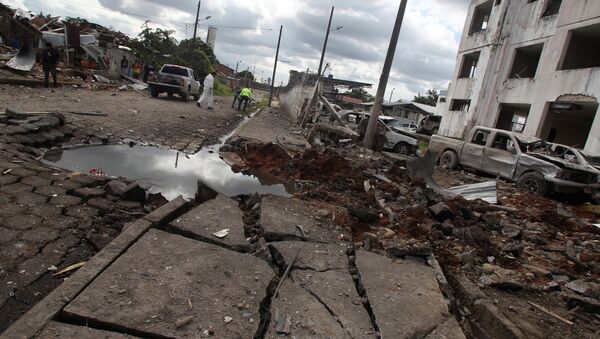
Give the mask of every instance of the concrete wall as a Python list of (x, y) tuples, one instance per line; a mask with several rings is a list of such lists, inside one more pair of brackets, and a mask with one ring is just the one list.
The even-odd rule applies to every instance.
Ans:
[(295, 71), (290, 71), (290, 77), (287, 86), (281, 89), (279, 96), (279, 104), (281, 109), (287, 113), (294, 122), (298, 122), (302, 114), (302, 109), (305, 99), (311, 100), (310, 99), (314, 93), (316, 85), (315, 81), (312, 79), (307, 79), (306, 74)]
[[(558, 70), (561, 64), (567, 49), (571, 30), (600, 23), (600, 1), (582, 0), (563, 0), (559, 15), (541, 17), (549, 0), (540, 0), (530, 3), (524, 0), (504, 0), (492, 10), (489, 27), (486, 31), (468, 34), (475, 7), (485, 2), (485, 0), (473, 0), (470, 8), (457, 58), (457, 64), (447, 101), (450, 106), (453, 99), (471, 99), (471, 106), (468, 112), (445, 111), (439, 134), (455, 137), (462, 137), (474, 125), (496, 126), (501, 104), (530, 104), (531, 108), (523, 133), (532, 136), (541, 136), (550, 103), (556, 101), (563, 95), (581, 95), (597, 100), (600, 96), (600, 68), (590, 68), (571, 70)], [(513, 79), (509, 78), (517, 48), (536, 44), (544, 44), (540, 62), (534, 78)], [(462, 79), (458, 78), (463, 55), (475, 51), (482, 51), (474, 78)], [(585, 150), (600, 154), (600, 114), (596, 114), (589, 136), (585, 145)]]

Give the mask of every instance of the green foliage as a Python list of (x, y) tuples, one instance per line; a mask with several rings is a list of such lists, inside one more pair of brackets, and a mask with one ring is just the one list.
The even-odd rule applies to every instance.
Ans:
[(248, 80), (254, 80), (254, 76), (253, 73), (247, 70), (245, 70), (240, 72), (239, 72), (237, 76), (238, 79), (242, 79), (244, 78)]
[(90, 23), (89, 22), (87, 19), (79, 17), (67, 17), (62, 21), (64, 22), (74, 24), (78, 26), (86, 25)]
[(430, 89), (432, 90), (427, 90), (426, 94), (427, 95), (423, 96), (419, 93), (417, 96), (414, 96), (413, 102), (424, 104), (432, 106), (436, 106), (438, 101), (439, 96), (438, 92), (434, 89)]
[(370, 102), (374, 101), (374, 97), (365, 90), (362, 88), (353, 88), (352, 90), (342, 94), (344, 94), (344, 95), (359, 99), (363, 101), (364, 102)]
[(216, 77), (214, 84), (214, 95), (219, 96), (233, 96), (233, 91), (225, 84), (220, 80)]
[(200, 81), (207, 75), (214, 70), (212, 66), (216, 59), (212, 48), (198, 38), (196, 40), (190, 39), (178, 42), (171, 36), (173, 32), (159, 28), (151, 29), (146, 21), (142, 26), (142, 30), (138, 35), (137, 40), (143, 48), (136, 48), (136, 54), (141, 57), (144, 61), (153, 63), (158, 67), (166, 63), (170, 63), (192, 68)]

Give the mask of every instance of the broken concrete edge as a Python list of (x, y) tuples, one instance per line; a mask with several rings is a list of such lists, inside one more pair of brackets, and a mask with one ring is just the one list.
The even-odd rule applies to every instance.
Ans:
[(471, 337), (516, 338), (525, 338), (523, 332), (507, 317), (501, 312), (477, 285), (470, 281), (468, 277), (463, 273), (457, 274), (447, 274), (451, 286), (456, 295), (456, 298), (453, 303), (453, 307), (464, 308), (467, 312), (462, 311), (461, 314), (470, 314), (470, 317), (465, 317), (464, 321), (459, 321), (462, 325), (463, 331)]
[(179, 215), (189, 206), (188, 202), (179, 196), (148, 215), (138, 220), (125, 229), (121, 234), (94, 256), (83, 266), (22, 316), (0, 335), (0, 339), (31, 338), (44, 328), (47, 323), (58, 315), (64, 307), (68, 303), (84, 290), (87, 286), (151, 228), (164, 225)]

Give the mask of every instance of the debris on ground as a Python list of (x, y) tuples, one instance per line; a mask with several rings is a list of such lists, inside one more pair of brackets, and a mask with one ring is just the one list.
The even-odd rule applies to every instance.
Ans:
[[(365, 149), (340, 147), (325, 147), (291, 155), (277, 145), (247, 143), (239, 153), (247, 172), (254, 174), (265, 174), (295, 183), (296, 195), (318, 206), (334, 211), (335, 222), (350, 231), (356, 247), (397, 258), (435, 256), (445, 274), (451, 277), (462, 276), (480, 289), (483, 296), (476, 304), (455, 302), (467, 313), (461, 320), (471, 325), (473, 337), (490, 329), (477, 329), (477, 318), (467, 316), (490, 301), (498, 302), (496, 314), (517, 325), (516, 331), (530, 335), (550, 332), (546, 325), (549, 317), (558, 320), (551, 333), (586, 336), (592, 333), (587, 325), (574, 330), (568, 322), (600, 325), (596, 305), (600, 305), (598, 285), (600, 281), (600, 229), (592, 225), (591, 213), (581, 210), (576, 204), (572, 206), (517, 190), (513, 184), (486, 180), (459, 172), (443, 172), (441, 183), (452, 196), (445, 197), (428, 188), (424, 179), (410, 176), (405, 163)], [(457, 278), (451, 278), (449, 283), (455, 287)]]

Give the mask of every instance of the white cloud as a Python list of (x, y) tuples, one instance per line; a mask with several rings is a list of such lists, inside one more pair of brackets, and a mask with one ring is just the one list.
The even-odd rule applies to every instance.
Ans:
[[(201, 23), (199, 37), (206, 37), (206, 24), (221, 26), (251, 27), (256, 29), (239, 29), (224, 27), (218, 29), (215, 53), (221, 62), (234, 68), (237, 60), (244, 60), (240, 69), (255, 69), (256, 76), (271, 77), (279, 25), (284, 25), (281, 52), (282, 59), (291, 61), (291, 65), (282, 63), (278, 64), (277, 83), (287, 80), (289, 69), (313, 69), (317, 68), (331, 6), (336, 6), (332, 26), (344, 26), (344, 29), (331, 33), (325, 60), (333, 65), (332, 72), (335, 77), (374, 83), (371, 92), (375, 92), (400, 0), (256, 0), (250, 1), (228, 0), (203, 0), (200, 17), (213, 16), (209, 21)], [(468, 6), (469, 0), (410, 0), (408, 5), (388, 86), (387, 96), (394, 87), (394, 98), (411, 99), (413, 95), (431, 88), (441, 88), (447, 86), (453, 71), (456, 53)], [(186, 24), (194, 21), (197, 5), (195, 0), (0, 0), (11, 6), (25, 7), (33, 11), (65, 16), (80, 16), (134, 36), (138, 33), (142, 23), (149, 18), (151, 25), (176, 30), (177, 39), (186, 39)], [(193, 26), (187, 25), (187, 36), (191, 37)]]

